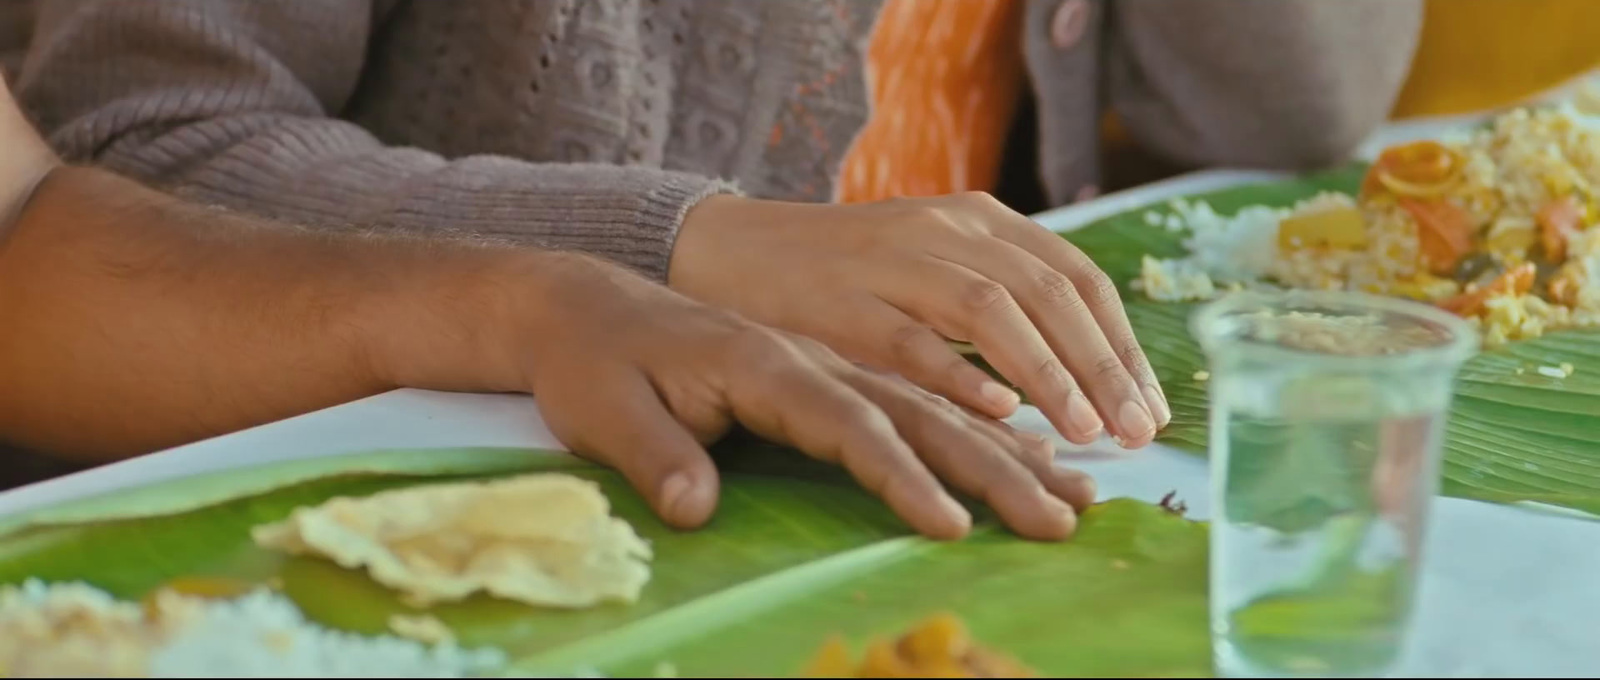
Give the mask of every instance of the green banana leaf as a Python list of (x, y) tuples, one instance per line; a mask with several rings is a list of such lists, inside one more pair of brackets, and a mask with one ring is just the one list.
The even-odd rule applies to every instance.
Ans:
[(506, 649), (520, 671), (555, 673), (595, 670), (612, 675), (649, 675), (664, 663), (693, 676), (794, 675), (830, 634), (841, 633), (859, 649), (871, 638), (891, 636), (930, 613), (953, 610), (965, 619), (979, 639), (1051, 675), (1202, 676), (1211, 672), (1206, 615), (1207, 527), (1149, 504), (1122, 499), (1086, 511), (1076, 540), (1060, 544), (1026, 542), (1002, 531), (985, 515), (967, 541), (940, 544), (913, 536), (883, 505), (836, 471), (773, 447), (739, 441), (716, 451), (725, 473), (721, 504), (710, 528), (680, 533), (663, 526), (617, 474), (560, 453), (498, 449), (395, 451), (299, 462), (193, 477), (80, 502), (9, 520), (0, 530), (0, 583), (84, 580), (124, 598), (138, 598), (176, 576), (214, 576), (277, 584), (316, 622), (350, 631), (380, 633), (390, 613), (413, 611), (364, 575), (317, 559), (285, 557), (253, 546), (250, 527), (282, 518), (297, 506), (420, 483), (544, 470), (578, 475), (599, 482), (620, 515), (655, 545), (654, 575), (640, 602), (572, 613), (479, 598), (430, 609), (468, 645), (491, 644)]
[[(772, 447), (738, 440), (716, 451), (725, 477), (718, 517), (704, 531), (679, 533), (662, 526), (616, 474), (560, 453), (489, 449), (396, 451), (299, 462), (193, 477), (0, 520), (0, 585), (30, 578), (87, 581), (123, 597), (138, 598), (173, 577), (210, 575), (277, 583), (315, 621), (356, 632), (380, 633), (389, 614), (412, 611), (363, 575), (316, 559), (290, 558), (254, 548), (249, 527), (282, 518), (297, 506), (424, 482), (555, 470), (598, 480), (622, 516), (655, 544), (654, 577), (639, 604), (572, 612), (544, 610), (480, 598), (432, 609), (466, 644), (491, 644), (505, 648), (522, 671), (557, 673), (591, 669), (614, 675), (650, 674), (666, 663), (688, 676), (794, 675), (829, 634), (843, 633), (858, 649), (872, 637), (891, 635), (933, 611), (960, 613), (978, 638), (1051, 675), (1202, 676), (1211, 672), (1205, 607), (1207, 528), (1151, 505), (1124, 500), (1098, 505), (1084, 515), (1077, 539), (1061, 545), (1016, 540), (983, 514), (971, 539), (937, 544), (909, 535), (903, 524), (841, 473)], [(1445, 493), (1493, 502), (1530, 501), (1600, 512), (1600, 333), (1564, 332), (1479, 356), (1462, 373), (1446, 446)], [(1173, 404), (1174, 420), (1162, 440), (1200, 454), (1206, 447), (1205, 384), (1192, 379), (1204, 362), (1186, 329), (1190, 305), (1154, 303), (1127, 292), (1129, 314)], [(1136, 275), (1142, 254), (1181, 255), (1178, 236), (1145, 224), (1142, 208), (1068, 235), (1124, 285)], [(1361, 169), (1215, 193), (1204, 197), (1222, 212), (1257, 203), (1284, 205), (1326, 188), (1353, 190)], [(1274, 603), (1251, 622), (1266, 637), (1286, 618), (1304, 615)], [(1578, 371), (1564, 380), (1540, 376), (1533, 367), (1566, 362)]]
[[(1571, 329), (1481, 354), (1465, 366), (1458, 382), (1445, 445), (1443, 493), (1492, 502), (1537, 502), (1600, 513), (1600, 331)], [(1207, 448), (1206, 385), (1193, 377), (1205, 367), (1203, 356), (1188, 332), (1187, 319), (1195, 305), (1154, 302), (1126, 286), (1138, 276), (1140, 259), (1146, 253), (1162, 258), (1183, 255), (1182, 236), (1145, 223), (1144, 214), (1152, 210), (1164, 215), (1171, 211), (1163, 203), (1113, 216), (1065, 235), (1121, 285), (1130, 320), (1171, 402), (1173, 423), (1160, 437), (1161, 441), (1200, 454)], [(1274, 183), (1239, 187), (1199, 196), (1226, 215), (1251, 204), (1286, 206), (1324, 190), (1355, 191), (1366, 167), (1357, 165), (1344, 170)], [(1540, 375), (1536, 367), (1572, 363), (1577, 372), (1561, 380)]]

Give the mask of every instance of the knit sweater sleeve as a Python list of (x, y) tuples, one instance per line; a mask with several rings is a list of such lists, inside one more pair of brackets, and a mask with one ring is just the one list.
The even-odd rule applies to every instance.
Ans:
[(1221, 0), (1118, 0), (1112, 7), (1109, 59), (1110, 103), (1140, 143), (1179, 163), (1300, 169), (1340, 161), (1386, 120), (1405, 78), (1421, 32), (1421, 0)]
[(375, 23), (383, 16), (372, 0), (319, 0), (315, 2), (258, 2), (251, 0), (41, 0), (31, 47), (16, 89), (22, 102), (67, 160), (92, 161), (180, 195), (314, 227), (464, 233), (551, 248), (586, 251), (634, 267), (663, 281), (677, 228), (686, 212), (704, 196), (730, 189), (726, 184), (700, 176), (635, 167), (531, 163), (493, 155), (449, 159), (418, 149), (386, 146), (358, 125), (336, 118), (358, 88)]

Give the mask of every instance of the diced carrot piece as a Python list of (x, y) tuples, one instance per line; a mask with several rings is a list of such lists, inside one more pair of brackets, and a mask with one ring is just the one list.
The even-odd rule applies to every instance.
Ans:
[(1421, 200), (1409, 198), (1401, 198), (1398, 203), (1411, 215), (1418, 225), (1419, 242), (1424, 262), (1433, 274), (1448, 275), (1454, 271), (1461, 259), (1472, 251), (1472, 217), (1464, 210), (1444, 200)]
[(1568, 243), (1571, 237), (1582, 229), (1583, 208), (1574, 198), (1569, 196), (1549, 202), (1535, 216), (1540, 228), (1540, 235), (1546, 258), (1551, 264), (1561, 264), (1566, 260)]
[(1438, 306), (1459, 316), (1468, 317), (1477, 315), (1483, 311), (1483, 305), (1489, 298), (1506, 295), (1523, 295), (1532, 289), (1537, 273), (1535, 265), (1530, 262), (1525, 262), (1504, 272), (1487, 284), (1475, 290), (1458, 295), (1440, 302)]

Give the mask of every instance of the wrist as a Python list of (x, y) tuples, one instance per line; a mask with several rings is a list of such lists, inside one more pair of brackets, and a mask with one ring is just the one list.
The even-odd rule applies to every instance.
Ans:
[(717, 272), (727, 269), (726, 253), (748, 252), (754, 245), (747, 240), (756, 233), (788, 219), (789, 211), (815, 206), (750, 198), (737, 195), (725, 194), (711, 196), (697, 203), (686, 213), (670, 258), (667, 279), (668, 287), (689, 297), (718, 304), (721, 284), (717, 280)]
[(375, 376), (389, 386), (462, 391), (513, 392), (527, 390), (526, 357), (536, 354), (539, 330), (552, 328), (553, 275), (567, 255), (529, 249), (468, 244), (406, 243), (403, 254), (378, 267), (386, 282), (369, 286), (375, 298), (362, 314), (361, 345)]

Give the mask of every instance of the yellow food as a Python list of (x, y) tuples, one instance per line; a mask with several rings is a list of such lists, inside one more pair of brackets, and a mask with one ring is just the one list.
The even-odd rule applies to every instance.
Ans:
[(1408, 298), (1440, 305), (1472, 320), (1490, 348), (1511, 340), (1535, 338), (1556, 329), (1600, 327), (1600, 196), (1600, 118), (1588, 117), (1569, 106), (1509, 111), (1484, 128), (1462, 131), (1451, 139), (1400, 144), (1382, 151), (1367, 173), (1356, 196), (1326, 193), (1286, 209), (1252, 205), (1224, 217), (1202, 202), (1173, 202), (1173, 211), (1188, 230), (1188, 258), (1144, 259), (1136, 288), (1159, 301), (1208, 300), (1224, 289), (1265, 285), (1312, 290), (1352, 290)]
[(804, 677), (819, 678), (913, 678), (917, 677), (956, 678), (1036, 677), (1036, 673), (1012, 659), (982, 648), (973, 642), (963, 623), (953, 614), (944, 613), (930, 617), (893, 642), (878, 640), (870, 642), (860, 664), (854, 662), (843, 639), (836, 635), (825, 642), (804, 672)]
[(597, 484), (564, 474), (538, 474), (497, 481), (429, 485), (384, 492), (363, 498), (335, 498), (317, 507), (296, 509), (286, 520), (254, 528), (253, 535), (257, 544), (292, 554), (322, 556), (348, 568), (364, 568), (375, 581), (400, 591), (409, 603), (420, 606), (435, 602), (459, 600), (478, 592), (534, 605), (579, 609), (607, 602), (635, 602), (649, 578), (650, 548), (625, 521), (609, 516), (609, 504)]
[(1522, 261), (1528, 252), (1537, 241), (1538, 235), (1537, 226), (1533, 220), (1516, 216), (1504, 216), (1491, 223), (1484, 245), (1487, 252), (1503, 261)]
[(1286, 250), (1303, 248), (1324, 249), (1328, 248), (1349, 249), (1358, 249), (1366, 246), (1365, 224), (1360, 209), (1353, 206), (1340, 206), (1333, 208), (1291, 216), (1280, 223), (1278, 238), (1279, 247)]

